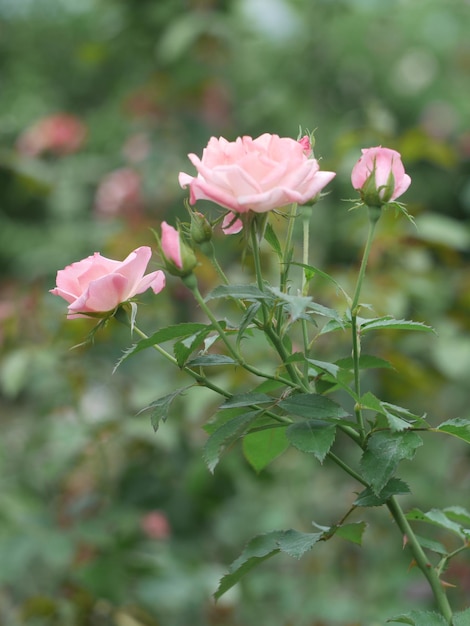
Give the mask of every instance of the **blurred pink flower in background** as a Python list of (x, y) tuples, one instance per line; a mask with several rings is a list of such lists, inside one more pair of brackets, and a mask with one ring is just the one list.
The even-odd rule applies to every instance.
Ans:
[(67, 318), (87, 317), (86, 313), (97, 314), (108, 314), (122, 303), (150, 288), (157, 294), (165, 287), (165, 275), (160, 269), (145, 276), (144, 275), (152, 254), (150, 247), (142, 246), (131, 252), (125, 260), (121, 262), (106, 258), (97, 253), (82, 260), (72, 264), (57, 272), (56, 287), (49, 292), (64, 298), (69, 304)]
[(86, 137), (87, 129), (84, 123), (77, 117), (71, 114), (65, 113), (58, 113), (40, 119), (27, 128), (19, 137), (16, 146), (21, 155), (35, 157), (47, 152), (60, 156), (62, 156), (76, 152), (82, 147)]
[(141, 529), (148, 538), (160, 540), (169, 538), (171, 534), (171, 528), (167, 517), (162, 511), (154, 510), (142, 516), (140, 521)]
[(105, 217), (114, 217), (120, 215), (133, 215), (141, 212), (143, 206), (142, 189), (142, 180), (140, 174), (133, 169), (128, 167), (115, 170), (104, 176), (100, 182), (95, 197), (95, 210), (98, 215)]
[(304, 204), (314, 199), (335, 176), (334, 172), (321, 171), (317, 160), (307, 157), (305, 140), (299, 141), (266, 133), (254, 139), (247, 136), (237, 138), (233, 143), (223, 138), (212, 137), (204, 151), (201, 159), (194, 154), (187, 155), (198, 172), (196, 178), (180, 171), (179, 182), (183, 188), (189, 187), (191, 205), (201, 199), (210, 200), (238, 215), (251, 211), (261, 213), (280, 208), (292, 203)]

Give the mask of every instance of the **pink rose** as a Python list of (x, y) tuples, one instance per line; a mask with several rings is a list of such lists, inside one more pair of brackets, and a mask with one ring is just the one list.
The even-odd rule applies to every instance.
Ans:
[(144, 276), (145, 271), (152, 254), (150, 247), (142, 246), (131, 252), (125, 260), (121, 262), (109, 259), (97, 253), (82, 260), (72, 264), (57, 272), (56, 287), (49, 291), (54, 295), (60, 296), (69, 302), (67, 319), (73, 319), (79, 317), (86, 317), (86, 313), (108, 313), (114, 310), (118, 305), (143, 292), (150, 288), (157, 294), (165, 287), (165, 277), (163, 272), (159, 270)]
[(360, 191), (363, 202), (369, 206), (380, 206), (397, 198), (407, 190), (411, 182), (411, 178), (406, 173), (401, 160), (401, 156), (397, 151), (379, 146), (362, 150), (362, 156), (353, 167), (351, 178), (353, 187)]
[(306, 154), (306, 140), (298, 141), (269, 134), (264, 134), (255, 139), (245, 136), (230, 142), (224, 139), (212, 137), (203, 152), (202, 159), (193, 154), (188, 155), (198, 173), (196, 177), (180, 172), (179, 183), (184, 189), (189, 185), (191, 205), (200, 199), (210, 200), (228, 209), (237, 215), (249, 212), (263, 213), (293, 203), (304, 204), (316, 197), (326, 185), (334, 177), (336, 173), (320, 171), (318, 162)]

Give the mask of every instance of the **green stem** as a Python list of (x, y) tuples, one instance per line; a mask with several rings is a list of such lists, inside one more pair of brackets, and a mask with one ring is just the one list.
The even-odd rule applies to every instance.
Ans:
[[(199, 373), (187, 366), (182, 366), (181, 370), (190, 376), (199, 384), (213, 391), (227, 399), (231, 399), (233, 394), (214, 384), (205, 376)], [(179, 367), (176, 359), (158, 344), (153, 344), (152, 347), (161, 355), (174, 365)], [(291, 424), (293, 422), (290, 418), (276, 414), (268, 410), (264, 413), (279, 423)], [(132, 330), (143, 339), (147, 339), (150, 337), (146, 334), (135, 325)], [(257, 405), (250, 405), (250, 408), (257, 410), (261, 409), (261, 407)]]
[[(302, 380), (296, 368), (291, 364), (287, 362), (288, 354), (280, 337), (279, 337), (270, 321), (266, 305), (263, 300), (261, 305), (263, 320), (263, 324), (261, 328), (269, 339), (279, 355), (291, 379), (289, 382), (289, 387), (296, 387), (305, 392), (309, 392), (310, 388)], [(257, 285), (260, 291), (265, 291), (264, 283), (262, 275), (257, 234), (254, 222), (251, 226), (251, 239), (253, 256)]]
[(393, 495), (387, 502), (387, 506), (394, 519), (407, 542), (413, 554), (414, 559), (417, 565), (421, 570), (428, 581), (434, 595), (436, 604), (441, 614), (445, 618), (449, 625), (452, 625), (452, 611), (444, 588), (440, 581), (436, 571), (432, 566), (426, 556), (401, 508), (401, 507), (396, 499)]
[(297, 204), (293, 203), (290, 209), (290, 213), (288, 217), (288, 225), (284, 248), (284, 251), (282, 260), (280, 282), (280, 288), (281, 292), (286, 293), (287, 289), (288, 276), (290, 267), (290, 263), (292, 255), (292, 243), (295, 220), (297, 212)]
[(259, 377), (280, 382), (290, 387), (296, 387), (290, 380), (281, 376), (272, 375), (248, 364), (242, 356), (237, 352), (228, 339), (226, 334), (215, 317), (210, 309), (205, 302), (197, 286), (191, 286), (190, 288), (196, 300), (213, 325), (227, 349), (231, 357), (242, 367), (247, 371)]
[[(361, 395), (360, 378), (360, 343), (359, 330), (357, 322), (358, 313), (360, 308), (359, 301), (363, 282), (370, 252), (374, 236), (376, 225), (380, 217), (380, 208), (368, 207), (369, 215), (369, 224), (367, 237), (357, 280), (351, 308), (352, 351), (354, 371), (354, 387), (357, 399), (360, 399)], [(363, 415), (360, 406), (356, 403), (355, 412), (356, 418), (362, 437), (365, 438), (365, 427)]]

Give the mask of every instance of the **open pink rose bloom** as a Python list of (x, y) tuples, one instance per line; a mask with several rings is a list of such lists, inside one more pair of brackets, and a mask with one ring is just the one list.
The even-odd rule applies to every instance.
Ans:
[[(387, 148), (379, 147), (366, 148), (362, 150), (362, 155), (355, 165), (352, 171), (351, 179), (353, 187), (357, 190), (364, 189), (372, 175), (375, 175), (375, 189), (378, 202), (389, 202), (395, 200), (407, 190), (411, 183), (411, 178), (405, 172), (400, 153), (394, 150)], [(391, 174), (393, 178), (389, 178)]]
[(165, 287), (165, 275), (160, 269), (144, 276), (152, 253), (150, 247), (142, 246), (131, 252), (124, 261), (116, 261), (102, 256), (98, 253), (70, 265), (57, 273), (56, 288), (50, 290), (52, 294), (60, 296), (69, 302), (67, 318), (86, 317), (86, 313), (105, 313), (113, 311), (118, 305), (143, 292), (150, 288), (157, 294)]
[[(304, 204), (313, 199), (335, 176), (334, 172), (320, 171), (318, 160), (309, 157), (305, 140), (298, 141), (269, 134), (264, 134), (254, 139), (245, 135), (231, 143), (225, 139), (212, 137), (203, 152), (202, 159), (194, 154), (188, 154), (189, 158), (198, 172), (196, 178), (182, 172), (178, 175), (180, 184), (184, 189), (189, 185), (191, 205), (201, 198), (214, 202), (236, 214), (243, 214), (249, 211), (260, 213), (283, 207), (292, 203)], [(226, 225), (233, 221), (235, 215), (230, 215)]]

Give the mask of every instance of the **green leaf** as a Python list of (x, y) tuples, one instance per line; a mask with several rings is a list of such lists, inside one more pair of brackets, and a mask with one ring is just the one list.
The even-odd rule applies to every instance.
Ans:
[[(191, 354), (203, 344), (209, 334), (214, 329), (209, 324), (197, 332), (187, 336), (174, 344), (173, 351), (179, 367), (183, 367)], [(226, 323), (222, 322), (223, 326)]]
[(170, 407), (174, 399), (184, 393), (191, 386), (190, 385), (178, 389), (152, 402), (146, 407), (140, 410), (138, 414), (151, 409), (150, 419), (155, 432), (157, 431), (161, 420), (166, 421), (169, 413)]
[(469, 608), (461, 612), (455, 613), (454, 612), (453, 619), (453, 626), (469, 626), (470, 624), (470, 608)]
[(363, 490), (358, 496), (354, 503), (355, 506), (370, 507), (380, 506), (386, 503), (392, 495), (396, 495), (405, 494), (410, 492), (409, 486), (405, 482), (398, 478), (391, 478), (378, 494), (375, 494), (373, 490), (369, 487)]
[(448, 551), (440, 542), (426, 538), (420, 536), (415, 534), (415, 536), (422, 548), (427, 549), (438, 554), (442, 556), (448, 556)]
[(466, 509), (462, 507), (458, 506), (450, 506), (452, 507), (447, 507), (443, 510), (446, 516), (450, 519), (470, 529), (470, 512)]
[(229, 573), (224, 576), (221, 580), (218, 588), (214, 596), (216, 600), (237, 583), (245, 574), (258, 565), (276, 554), (280, 551), (278, 540), (283, 531), (274, 531), (269, 533), (257, 536), (252, 539), (245, 548), (241, 555), (233, 562), (229, 569)]
[(205, 367), (210, 366), (231, 365), (238, 364), (232, 357), (226, 355), (218, 354), (209, 354), (205, 355), (200, 355), (186, 362), (187, 367)]
[(219, 410), (223, 410), (231, 408), (236, 408), (262, 404), (273, 404), (277, 401), (273, 397), (263, 393), (253, 392), (246, 392), (248, 393), (237, 394), (233, 395), (230, 399), (226, 400), (219, 408)]
[(265, 229), (264, 237), (267, 242), (276, 254), (280, 260), (282, 258), (283, 254), (280, 242), (270, 223), (268, 222)]
[(220, 285), (210, 292), (205, 298), (206, 302), (213, 299), (224, 298), (233, 298), (237, 300), (259, 301), (271, 298), (270, 294), (262, 291), (255, 285)]
[(282, 531), (274, 531), (254, 537), (248, 544), (240, 556), (232, 564), (229, 569), (229, 573), (222, 578), (218, 588), (214, 596), (216, 600), (237, 583), (245, 574), (258, 565), (281, 551), (286, 553), (295, 558), (300, 558), (304, 553), (312, 548), (321, 538), (324, 533), (303, 533), (291, 529)]
[(222, 453), (226, 448), (237, 440), (248, 430), (251, 425), (263, 412), (261, 410), (244, 413), (233, 418), (226, 422), (211, 434), (204, 447), (204, 451), (203, 456), (210, 471), (213, 472), (219, 461)]
[(406, 459), (410, 460), (413, 458), (416, 448), (422, 445), (422, 440), (416, 433), (407, 431), (403, 433), (383, 431), (372, 434), (368, 441), (367, 448), (363, 454), (360, 464), (362, 476), (371, 487), (377, 497), (393, 475), (400, 461)]
[(277, 300), (283, 303), (283, 307), (287, 312), (291, 323), (299, 319), (307, 319), (306, 312), (309, 308), (312, 302), (312, 298), (308, 296), (292, 295), (282, 292), (279, 288), (270, 287), (269, 290)]
[(360, 328), (362, 334), (371, 330), (385, 329), (400, 330), (407, 330), (429, 332), (435, 332), (433, 328), (423, 323), (407, 320), (398, 320), (390, 316), (381, 317), (369, 320), (370, 319), (359, 318)]
[(423, 419), (413, 414), (405, 408), (381, 401), (375, 395), (368, 391), (361, 399), (360, 405), (363, 409), (375, 411), (385, 417), (392, 432), (400, 432), (411, 427), (410, 422), (417, 421), (424, 421)]
[(258, 473), (276, 458), (282, 454), (290, 445), (286, 436), (285, 427), (277, 426), (246, 434), (243, 440), (243, 449), (244, 455), (247, 460)]
[(435, 508), (425, 513), (416, 508), (409, 511), (406, 515), (407, 519), (411, 521), (418, 521), (431, 524), (452, 532), (460, 537), (465, 538), (466, 533), (460, 524), (455, 522), (446, 515), (444, 511)]
[(322, 537), (324, 533), (305, 533), (290, 529), (282, 532), (282, 533), (277, 542), (282, 552), (286, 553), (294, 558), (299, 559), (319, 541)]
[(153, 346), (170, 340), (189, 336), (204, 329), (208, 329), (208, 333), (212, 328), (212, 326), (198, 323), (184, 323), (182, 324), (174, 325), (161, 329), (153, 334), (149, 337), (138, 342), (126, 350), (115, 366), (114, 371), (120, 366), (123, 361), (143, 350)]
[(437, 432), (443, 432), (451, 435), (463, 440), (467, 443), (470, 443), (470, 419), (456, 418), (445, 421), (436, 428), (431, 429), (432, 431)]
[(291, 415), (306, 418), (324, 420), (335, 420), (347, 417), (349, 414), (337, 403), (319, 394), (310, 393), (300, 394), (291, 396), (279, 402), (278, 406)]
[(245, 332), (252, 322), (256, 317), (258, 311), (261, 305), (261, 302), (254, 302), (247, 308), (240, 322), (238, 330), (237, 341), (237, 346), (239, 346), (241, 341), (245, 337)]
[(433, 612), (417, 611), (411, 611), (409, 613), (397, 616), (386, 621), (407, 624), (413, 626), (449, 626), (447, 620), (441, 615)]
[(365, 522), (359, 522), (355, 523), (351, 523), (342, 525), (337, 527), (334, 534), (346, 540), (359, 545), (362, 545), (362, 540), (363, 534), (367, 526)]
[(319, 420), (305, 420), (307, 421), (298, 422), (289, 426), (286, 431), (287, 438), (293, 446), (303, 452), (313, 454), (322, 464), (324, 460), (335, 440), (336, 426), (330, 423)]
[(307, 362), (318, 372), (324, 372), (328, 373), (335, 379), (336, 379), (341, 369), (337, 364), (311, 359), (307, 359)]

